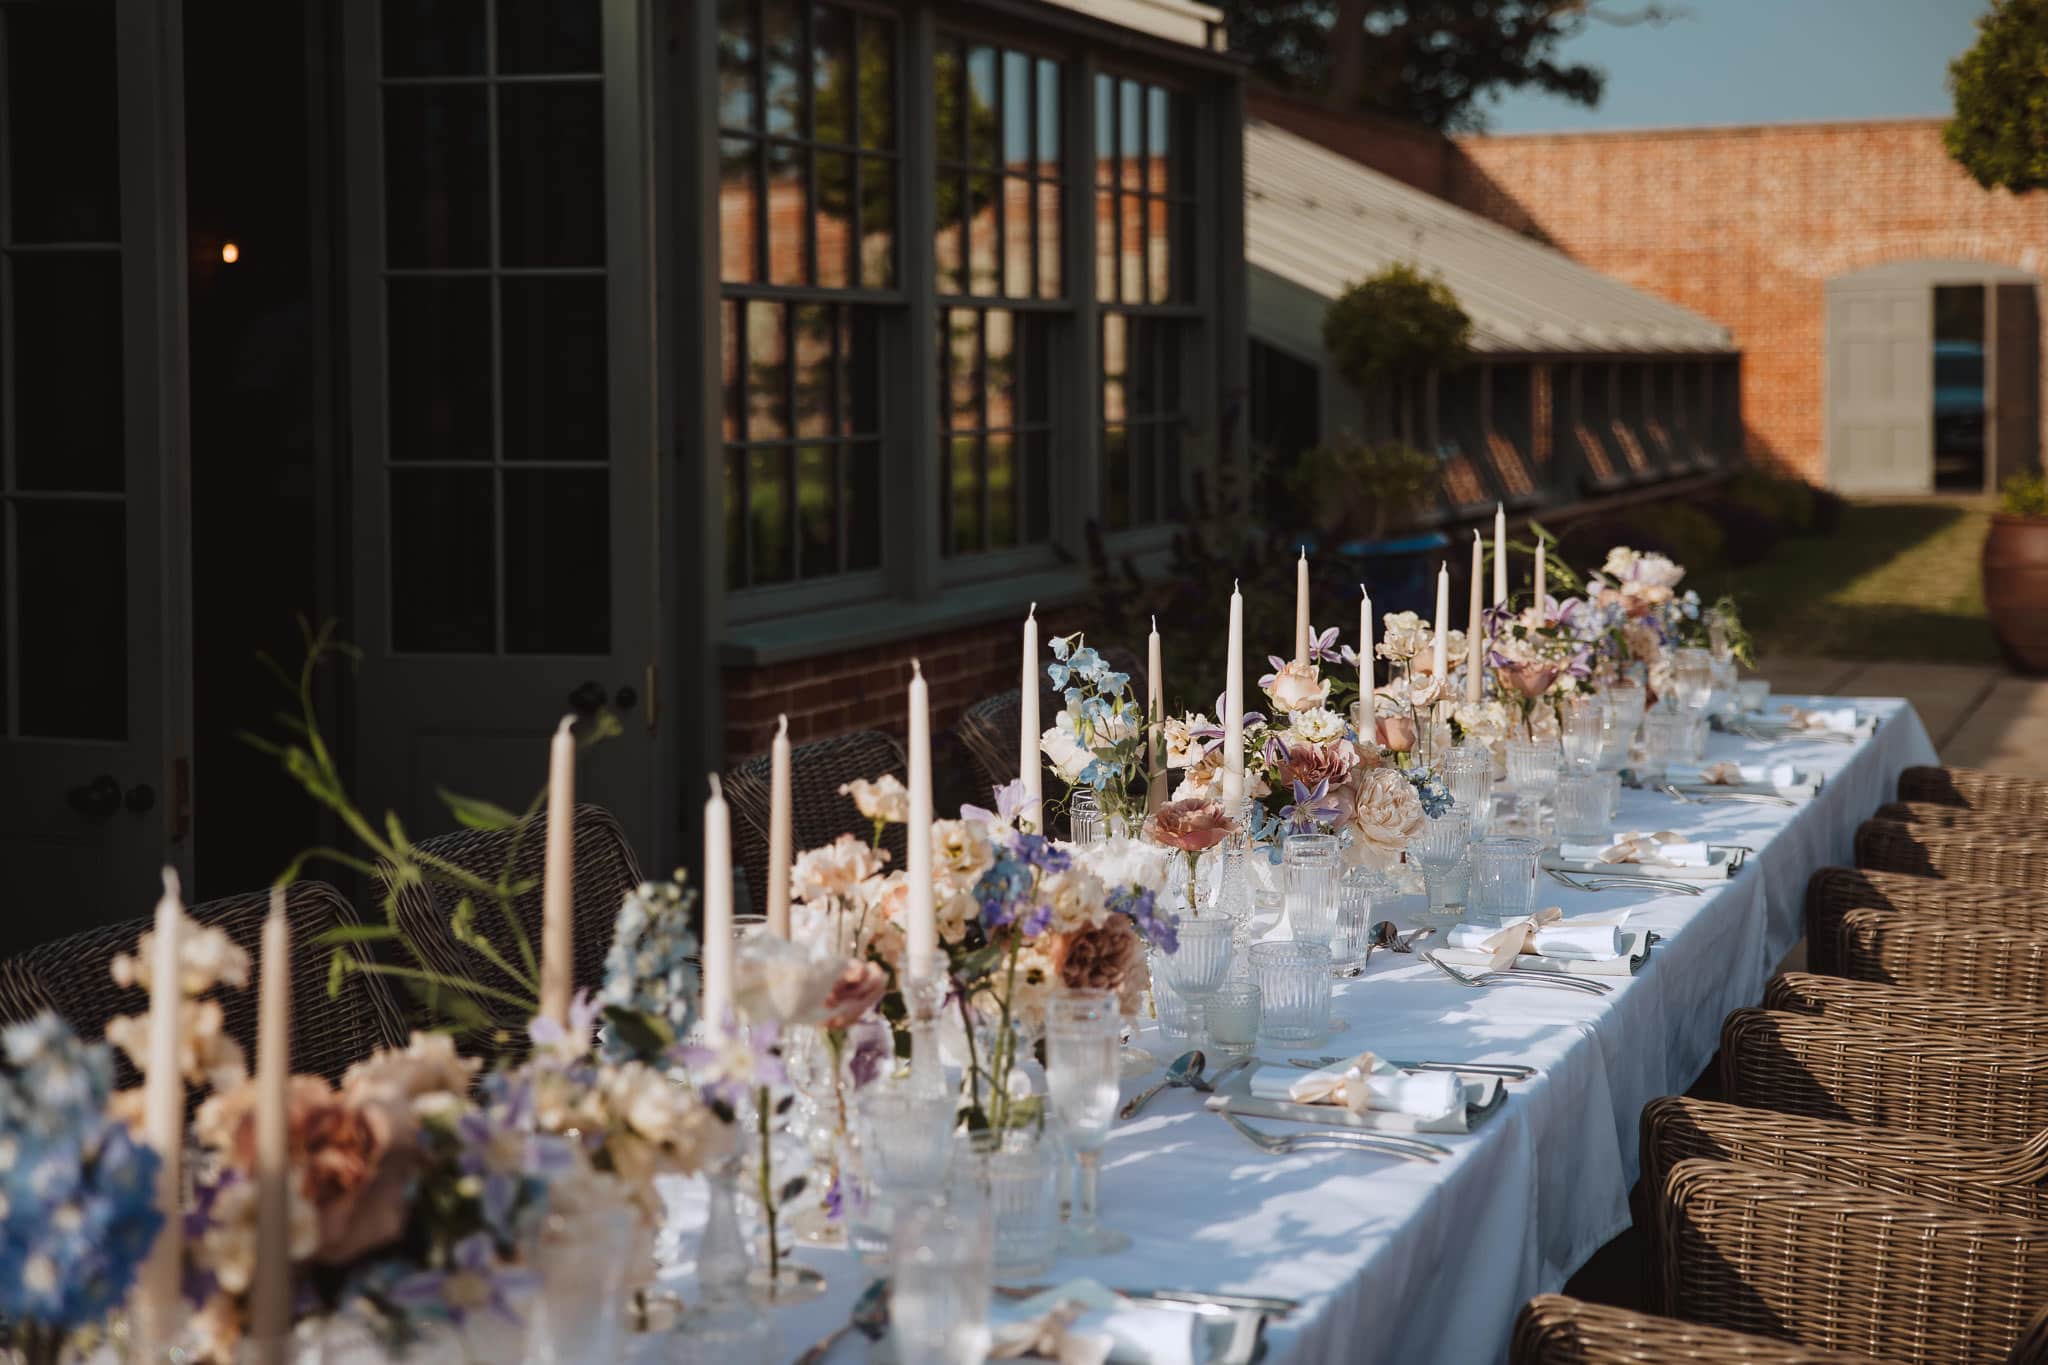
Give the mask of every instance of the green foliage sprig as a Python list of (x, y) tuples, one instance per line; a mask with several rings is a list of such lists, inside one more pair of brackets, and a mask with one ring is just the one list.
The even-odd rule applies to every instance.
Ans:
[[(244, 741), (277, 759), (287, 775), (336, 818), (364, 852), (318, 845), (297, 855), (280, 875), (280, 885), (297, 879), (309, 863), (322, 862), (352, 869), (379, 887), (384, 923), (336, 927), (322, 937), (330, 948), (329, 993), (336, 996), (351, 971), (399, 980), (430, 1014), (459, 1031), (489, 1035), (500, 1027), (486, 1003), (514, 1008), (522, 1019), (538, 1013), (540, 970), (535, 950), (515, 911), (515, 900), (536, 888), (536, 879), (512, 875), (518, 854), (546, 798), (545, 784), (517, 814), (484, 800), (441, 790), (437, 793), (457, 822), (471, 829), (510, 832), (504, 862), (495, 878), (487, 878), (417, 847), (394, 811), (375, 821), (351, 799), (338, 764), (317, 723), (316, 684), (322, 668), (338, 660), (355, 665), (361, 650), (336, 638), (336, 622), (316, 628), (300, 620), (305, 655), (295, 674), (264, 653), (258, 659), (294, 699), (295, 710), (276, 713), (274, 720), (287, 736), (278, 740), (243, 731)], [(397, 906), (406, 891), (431, 884), (452, 889), (459, 895), (449, 923), (450, 937), (501, 971), (515, 986), (508, 990), (438, 970), (401, 923)], [(578, 741), (582, 749), (623, 732), (615, 714), (603, 709)], [(481, 914), (496, 914), (513, 946), (510, 958), (477, 928)], [(381, 961), (362, 951), (374, 944), (393, 945), (408, 961)]]
[(1377, 538), (1411, 514), (1417, 503), (1436, 488), (1443, 472), (1440, 460), (1399, 440), (1365, 441), (1347, 430), (1305, 454), (1288, 474), (1289, 491), (1319, 531), (1331, 536)]
[(2002, 486), (2001, 505), (2006, 515), (2034, 518), (2048, 518), (2048, 477), (2037, 473), (2032, 475), (2016, 474), (2008, 478)]

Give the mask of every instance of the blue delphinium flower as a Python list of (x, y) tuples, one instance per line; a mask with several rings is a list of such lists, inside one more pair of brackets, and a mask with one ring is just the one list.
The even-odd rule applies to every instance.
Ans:
[(1111, 889), (1107, 898), (1108, 908), (1113, 912), (1128, 916), (1146, 942), (1169, 954), (1177, 951), (1177, 915), (1161, 910), (1155, 890), (1134, 886), (1122, 886)]
[(386, 1291), (391, 1301), (402, 1309), (426, 1315), (445, 1317), (459, 1326), (476, 1314), (490, 1312), (516, 1324), (523, 1320), (512, 1301), (529, 1297), (541, 1287), (538, 1273), (503, 1265), (489, 1236), (478, 1232), (458, 1242), (452, 1250), (448, 1267), (443, 1269), (416, 1272), (396, 1281)]
[(508, 1242), (516, 1236), (520, 1223), (539, 1211), (545, 1200), (547, 1180), (573, 1169), (577, 1155), (570, 1139), (540, 1132), (535, 1116), (531, 1081), (495, 1072), (484, 1081), (484, 1104), (457, 1119), (458, 1165), (463, 1175), (478, 1182), (482, 1215), (488, 1227)]
[(60, 1020), (48, 1014), (8, 1028), (0, 1039), (7, 1066), (0, 1073), (0, 1237), (0, 1316), (62, 1333), (96, 1323), (125, 1298), (163, 1221), (154, 1204), (158, 1155), (132, 1140), (125, 1126), (106, 1117), (112, 1065), (104, 1046), (82, 1044)]
[[(688, 925), (697, 893), (681, 884), (680, 873), (675, 881), (644, 883), (624, 897), (615, 922), (614, 939), (606, 957), (604, 981), (597, 999), (600, 1007), (631, 1012), (664, 1024), (675, 1040), (686, 1034), (699, 988), (694, 962), (698, 944)], [(615, 1061), (633, 1058), (637, 1052), (616, 1029), (606, 1028), (603, 1046), (607, 1056)]]
[(1450, 792), (1440, 776), (1430, 771), (1411, 769), (1408, 775), (1425, 814), (1429, 819), (1436, 819), (1453, 807), (1454, 802)]

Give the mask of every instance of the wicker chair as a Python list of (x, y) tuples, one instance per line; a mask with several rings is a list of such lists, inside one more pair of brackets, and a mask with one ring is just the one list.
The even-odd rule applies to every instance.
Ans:
[(1937, 803), (1895, 801), (1879, 806), (1869, 817), (1939, 832), (1967, 832), (2006, 833), (2033, 842), (2039, 842), (2048, 828), (2041, 817), (2029, 813), (1995, 809), (1982, 810)]
[[(293, 1027), (292, 1070), (338, 1080), (347, 1067), (377, 1049), (405, 1042), (404, 1012), (381, 979), (354, 971), (341, 976), (339, 991), (331, 999), (328, 990), (332, 949), (318, 941), (329, 930), (361, 923), (354, 910), (332, 885), (300, 880), (286, 890), (286, 910), (292, 929)], [(98, 1040), (111, 1017), (147, 1011), (147, 995), (138, 988), (115, 987), (107, 971), (115, 954), (132, 951), (139, 935), (153, 926), (144, 918), (88, 930), (28, 950), (6, 963), (8, 1021), (45, 1008), (54, 1009), (83, 1038)], [(252, 956), (251, 980), (247, 989), (218, 990), (226, 1032), (242, 1046), (253, 1068), (258, 1014), (257, 963), (260, 959), (261, 928), (269, 912), (270, 894), (267, 890), (206, 902), (189, 908), (194, 921), (221, 929)], [(123, 1054), (116, 1053), (116, 1084), (124, 1088), (140, 1081)]]
[(1897, 786), (1897, 798), (1903, 802), (1924, 802), (1960, 806), (1980, 811), (1998, 811), (2031, 816), (2037, 820), (2048, 819), (2048, 780), (1959, 767), (1910, 767), (1901, 773)]
[(1878, 908), (1848, 910), (1839, 924), (1829, 964), (1844, 978), (2017, 1003), (2048, 1011), (2048, 922), (2036, 931), (1968, 921), (1917, 920)]
[(1641, 1119), (1642, 1180), (1645, 1191), (1662, 1190), (1667, 1173), (1680, 1161), (1699, 1158), (1772, 1168), (1812, 1179), (1911, 1198), (1935, 1199), (1982, 1212), (2048, 1220), (2048, 1133), (2021, 1143), (1990, 1143), (1920, 1132), (1876, 1128), (1683, 1096), (1667, 1096), (1646, 1104)]
[(1017, 779), (1020, 744), (1021, 706), (1020, 691), (1013, 689), (976, 702), (965, 711), (956, 726), (956, 733), (971, 759), (985, 787), (995, 788)]
[[(643, 878), (617, 819), (599, 806), (579, 803), (573, 817), (573, 979), (576, 987), (593, 989), (599, 984), (621, 901)], [(495, 884), (502, 877), (523, 889), (511, 904), (529, 949), (538, 956), (543, 913), (541, 883), (545, 862), (544, 809), (523, 829), (454, 832), (418, 842), (416, 850)], [(451, 925), (465, 893), (443, 882), (404, 888), (396, 903), (399, 922), (426, 961), (421, 965), (480, 985), (530, 998), (532, 993), (477, 950), (459, 942)], [(464, 1043), (486, 1052), (524, 1046), (525, 1011), (509, 1004), (478, 1000), (495, 1027), (495, 1037), (468, 1037)], [(473, 906), (472, 929), (508, 963), (522, 962), (513, 933), (492, 903)], [(432, 1016), (432, 1004), (422, 1003), (422, 1016)]]
[(2048, 1012), (2024, 1003), (1795, 972), (1778, 975), (1767, 984), (1761, 1004), (1763, 1009), (1822, 1016), (1842, 1023), (1868, 1025), (1892, 1035), (1916, 1032), (1968, 1039), (1979, 1038), (2022, 1048), (2048, 1047)]
[(1843, 920), (1850, 911), (1896, 912), (1898, 922), (1922, 924), (1935, 919), (1964, 931), (1978, 925), (2048, 931), (2048, 889), (1938, 880), (1904, 873), (1834, 867), (1818, 870), (1809, 881), (1805, 902), (1809, 966), (1818, 973), (1848, 975), (1837, 955), (1837, 944)]
[[(793, 854), (827, 843), (848, 832), (866, 840), (872, 835), (871, 826), (839, 788), (854, 779), (874, 779), (888, 773), (904, 779), (908, 766), (903, 751), (891, 737), (878, 731), (862, 731), (795, 746), (791, 753)], [(733, 823), (733, 852), (756, 913), (764, 909), (767, 879), (771, 767), (768, 755), (758, 755), (733, 767), (724, 776), (725, 791), (736, 817)], [(891, 853), (893, 866), (902, 867), (907, 854), (907, 828), (892, 824), (884, 833), (882, 846)]]
[(1869, 820), (1860, 827), (1855, 837), (1855, 865), (1866, 870), (1905, 873), (1922, 877), (1986, 882), (2034, 890), (2048, 886), (2048, 841), (2023, 841), (2004, 831), (1935, 831), (1884, 820)]
[(1646, 1362), (1693, 1362), (1697, 1365), (1876, 1365), (1872, 1357), (1809, 1349), (1801, 1345), (1757, 1337), (1557, 1295), (1546, 1295), (1530, 1300), (1518, 1314), (1510, 1347), (1510, 1365), (1642, 1365)]
[(1886, 1128), (1900, 1128), (1990, 1142), (2021, 1143), (2048, 1129), (2048, 1050), (2022, 1049), (1989, 1041), (1920, 1034), (1886, 1035), (1863, 1024), (1842, 1023), (1828, 1018), (1750, 1008), (1735, 1011), (1724, 1021), (1721, 1050), (1723, 1094), (1731, 1101), (1753, 1107)]
[(1659, 1247), (1666, 1311), (1689, 1321), (1819, 1348), (1859, 1351), (1914, 1365), (1965, 1365), (2027, 1358), (2014, 1349), (2038, 1339), (2036, 1319), (2048, 1297), (2048, 1224), (1842, 1186), (1779, 1171), (1707, 1160), (1685, 1160), (1673, 1167), (1664, 1185)]

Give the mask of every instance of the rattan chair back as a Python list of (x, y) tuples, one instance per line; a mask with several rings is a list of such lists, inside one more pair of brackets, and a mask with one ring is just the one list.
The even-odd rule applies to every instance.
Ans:
[(975, 768), (984, 790), (1000, 787), (1017, 778), (1019, 770), (1021, 710), (1020, 691), (1013, 689), (981, 700), (969, 706), (956, 726), (956, 733)]
[[(855, 779), (873, 780), (887, 774), (907, 778), (907, 759), (892, 736), (869, 729), (794, 746), (791, 753), (793, 855), (833, 841), (844, 833), (868, 840), (874, 831), (852, 800), (838, 789)], [(771, 760), (763, 753), (732, 767), (722, 779), (734, 816), (732, 827), (734, 861), (756, 914), (764, 909), (767, 879)], [(907, 852), (907, 828), (897, 823), (884, 829), (882, 847), (891, 853), (891, 867), (902, 868)]]
[(1968, 920), (1922, 919), (1870, 907), (1844, 912), (1837, 927), (1830, 964), (1843, 978), (2023, 1004), (2037, 1010), (2048, 1010), (2048, 921), (2037, 931)]
[[(598, 987), (621, 901), (643, 878), (621, 826), (609, 812), (593, 804), (578, 804), (573, 817), (573, 982), (578, 989)], [(543, 914), (541, 882), (545, 864), (545, 808), (520, 827), (490, 830), (463, 830), (420, 841), (415, 847), (421, 856), (441, 860), (489, 882), (523, 888), (513, 897), (512, 910), (529, 950), (538, 957)], [(427, 884), (404, 887), (397, 901), (398, 920), (431, 969), (528, 999), (535, 993), (491, 961), (487, 954), (459, 940), (454, 925), (465, 892), (455, 885), (430, 879)], [(496, 1028), (496, 1037), (465, 1037), (464, 1045), (480, 1052), (523, 1051), (528, 1012), (508, 1003), (477, 1000)], [(517, 937), (494, 902), (472, 903), (469, 925), (505, 961), (526, 972)], [(425, 1002), (416, 1002), (416, 1014), (435, 1023)]]
[(1919, 1034), (1887, 1035), (1865, 1026), (1809, 1015), (1750, 1008), (1733, 1012), (1723, 1023), (1721, 1052), (1723, 1092), (1729, 1100), (1745, 1105), (1878, 1127), (1911, 1129), (1991, 1142), (2021, 1143), (2048, 1129), (2048, 1050), (2018, 1048), (1986, 1040)]
[(1814, 1015), (1845, 1023), (1865, 1025), (1891, 1034), (1926, 1033), (1965, 1039), (1982, 1038), (2022, 1048), (2048, 1047), (2048, 1012), (2027, 1003), (1957, 994), (1951, 991), (1919, 989), (1799, 972), (1783, 973), (1768, 982), (1761, 1004), (1764, 1009)]
[(1945, 922), (1965, 931), (1979, 924), (2025, 929), (2036, 926), (2048, 933), (2048, 887), (2030, 888), (1929, 878), (1903, 873), (1832, 867), (1818, 870), (1809, 881), (1805, 901), (1809, 966), (1824, 974), (1849, 975), (1837, 956), (1837, 943), (1844, 916), (1854, 909), (1892, 914), (1903, 923)]
[(1986, 1365), (2011, 1361), (2048, 1299), (2048, 1224), (1836, 1185), (1762, 1167), (1689, 1159), (1674, 1166), (1664, 1184), (1659, 1252), (1666, 1311), (1689, 1321), (1825, 1349), (1849, 1349), (1913, 1365)]
[(1899, 801), (1936, 803), (1964, 807), (1980, 811), (1996, 811), (2029, 816), (2037, 820), (2048, 820), (2048, 780), (1970, 768), (1918, 766), (1905, 769), (1898, 780), (1897, 794)]
[(1858, 868), (1934, 878), (1985, 882), (2033, 890), (2048, 887), (2048, 841), (2023, 841), (2006, 832), (1939, 831), (1874, 818), (1860, 826), (1855, 837), (1855, 858)]
[(1510, 1350), (1510, 1365), (1643, 1365), (1647, 1362), (1689, 1362), (1706, 1365), (1876, 1365), (1872, 1357), (1811, 1348), (1553, 1294), (1530, 1300), (1517, 1315)]
[[(344, 973), (332, 998), (328, 989), (333, 948), (319, 941), (328, 931), (361, 923), (353, 908), (333, 885), (317, 881), (296, 881), (286, 889), (286, 911), (292, 930), (292, 1070), (338, 1080), (348, 1066), (382, 1047), (403, 1044), (406, 1034), (404, 1013), (383, 980), (360, 972)], [(147, 917), (89, 930), (27, 950), (4, 965), (4, 1007), (9, 1021), (43, 1008), (54, 1009), (83, 1038), (98, 1040), (113, 1016), (147, 1012), (149, 998), (141, 989), (116, 987), (108, 972), (112, 956), (133, 950), (139, 935), (153, 926)], [(220, 929), (251, 955), (251, 978), (246, 989), (219, 988), (226, 1032), (242, 1046), (253, 1068), (257, 1025), (261, 928), (269, 912), (270, 894), (264, 890), (192, 905), (188, 912), (198, 923)], [(116, 1052), (116, 1084), (124, 1088), (140, 1080), (126, 1059)]]
[(1896, 801), (1879, 806), (1869, 817), (1941, 832), (1978, 832), (2008, 835), (2034, 843), (2048, 838), (2048, 826), (2038, 817), (2027, 813), (1998, 809), (1977, 809), (1937, 803)]

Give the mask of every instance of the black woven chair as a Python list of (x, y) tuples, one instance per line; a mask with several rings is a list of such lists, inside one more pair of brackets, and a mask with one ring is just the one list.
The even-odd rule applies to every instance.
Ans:
[[(609, 812), (595, 805), (578, 804), (573, 819), (573, 984), (579, 989), (599, 986), (619, 907), (626, 893), (642, 883), (642, 875), (621, 826)], [(495, 884), (501, 876), (525, 889), (512, 901), (512, 910), (531, 950), (538, 957), (543, 914), (541, 882), (545, 861), (545, 809), (521, 829), (453, 832), (418, 842), (418, 851)], [(481, 952), (458, 941), (451, 925), (465, 893), (444, 881), (403, 889), (397, 903), (398, 920), (431, 969), (523, 997), (530, 993)], [(524, 1051), (527, 1018), (515, 1005), (480, 999), (495, 1028), (493, 1037), (464, 1036), (464, 1047), (486, 1054)], [(469, 924), (507, 963), (522, 964), (518, 946), (495, 901), (474, 904)], [(416, 1014), (428, 1023), (439, 1023), (426, 1002), (417, 1002)]]
[[(1021, 690), (1013, 689), (980, 700), (966, 709), (954, 731), (973, 762), (984, 790), (975, 794), (978, 803), (986, 804), (986, 792), (1017, 779), (1021, 716)], [(1130, 675), (1132, 694), (1143, 706), (1146, 684), (1142, 663), (1133, 651), (1112, 645), (1098, 651), (1112, 668)], [(1049, 727), (1064, 704), (1063, 694), (1050, 686), (1049, 678), (1042, 683), (1040, 702), (1042, 723)]]
[[(402, 1045), (406, 1036), (404, 1014), (383, 980), (358, 972), (345, 973), (335, 997), (328, 993), (332, 949), (318, 941), (327, 930), (360, 924), (360, 917), (335, 887), (320, 881), (299, 881), (287, 888), (286, 908), (292, 931), (293, 1025), (292, 1071), (338, 1080), (347, 1067), (380, 1047)], [(148, 998), (140, 988), (117, 988), (108, 972), (114, 955), (130, 951), (152, 921), (147, 917), (86, 931), (27, 950), (0, 967), (0, 1009), (9, 1023), (52, 1008), (83, 1038), (100, 1039), (111, 1017), (147, 1012)], [(252, 972), (247, 990), (218, 990), (227, 1033), (243, 1047), (252, 1068), (255, 1060), (261, 929), (270, 909), (268, 890), (201, 903), (188, 912), (198, 923), (221, 929), (252, 956)], [(116, 1085), (126, 1088), (140, 1081), (132, 1066), (116, 1053)]]
[[(839, 788), (857, 778), (872, 780), (889, 773), (901, 780), (907, 778), (907, 759), (895, 740), (883, 732), (867, 730), (793, 746), (791, 753), (792, 854), (828, 843), (848, 832), (865, 840), (872, 835), (871, 826)], [(725, 793), (734, 815), (732, 830), (734, 859), (755, 913), (764, 909), (768, 866), (768, 838), (771, 771), (770, 757), (765, 754), (746, 759), (723, 775)], [(881, 846), (891, 853), (891, 866), (901, 868), (907, 855), (907, 828), (899, 824), (886, 828)]]

